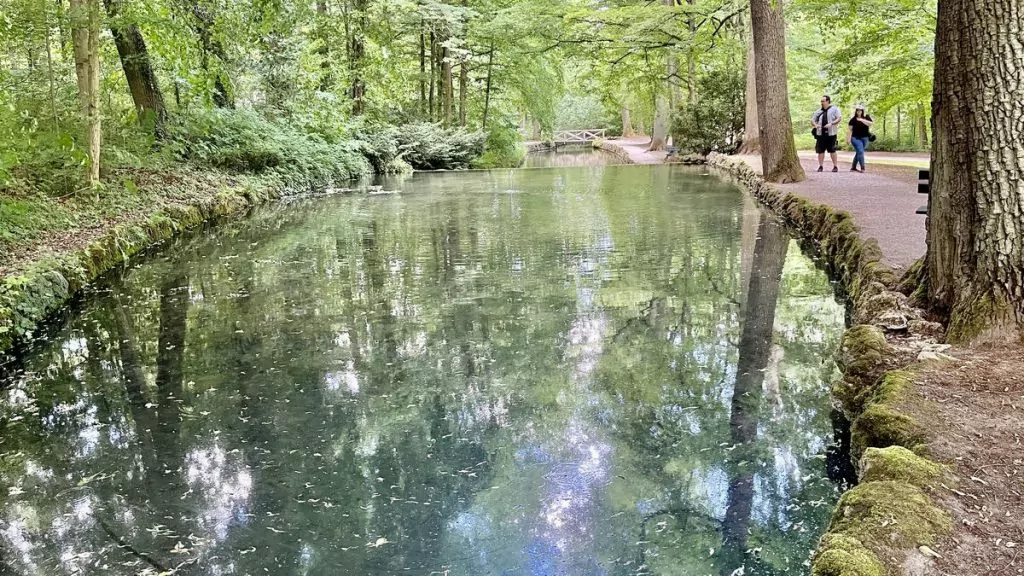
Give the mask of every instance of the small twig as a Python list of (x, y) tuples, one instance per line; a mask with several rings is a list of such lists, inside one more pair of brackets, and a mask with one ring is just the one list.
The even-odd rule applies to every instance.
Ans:
[(168, 572), (168, 569), (146, 553), (138, 550), (120, 536), (114, 532), (112, 528), (101, 518), (97, 518), (98, 522), (106, 533), (118, 546), (127, 550), (137, 557), (146, 562), (161, 572)]

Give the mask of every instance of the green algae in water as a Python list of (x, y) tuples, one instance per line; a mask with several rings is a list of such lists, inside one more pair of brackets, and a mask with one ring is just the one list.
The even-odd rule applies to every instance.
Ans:
[(807, 575), (810, 557), (840, 492), (829, 478), (824, 454), (832, 435), (828, 386), (836, 374), (831, 360), (843, 332), (843, 313), (827, 280), (775, 223), (734, 187), (679, 167), (595, 167), (421, 175), (383, 183), (385, 194), (322, 197), (269, 206), (246, 219), (179, 243), (99, 287), (5, 379), (0, 410), (0, 574), (93, 574), (338, 574), (561, 575), (690, 574)]

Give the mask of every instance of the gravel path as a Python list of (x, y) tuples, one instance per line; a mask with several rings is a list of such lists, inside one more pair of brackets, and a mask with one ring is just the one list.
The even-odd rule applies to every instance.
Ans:
[[(850, 212), (865, 238), (876, 238), (887, 263), (899, 270), (905, 269), (925, 253), (925, 216), (915, 214), (916, 209), (926, 203), (926, 197), (917, 193), (917, 167), (872, 163), (872, 154), (868, 155), (867, 173), (853, 173), (840, 154), (840, 172), (831, 173), (831, 162), (826, 156), (824, 173), (816, 173), (817, 163), (814, 154), (801, 152), (800, 157), (808, 178), (801, 183), (781, 185), (782, 189), (816, 202)], [(761, 170), (760, 156), (739, 156), (757, 171)], [(903, 155), (890, 154), (884, 157), (885, 162)], [(907, 159), (920, 161), (919, 155), (907, 155)]]

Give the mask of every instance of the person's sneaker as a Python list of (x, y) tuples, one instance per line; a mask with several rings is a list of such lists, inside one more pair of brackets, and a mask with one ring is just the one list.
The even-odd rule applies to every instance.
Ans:
[(817, 171), (819, 172), (823, 172), (823, 166), (819, 166)]
[(857, 167), (852, 167), (851, 166), (850, 171), (857, 172), (859, 171)]
[(832, 170), (832, 172), (838, 172), (838, 167), (836, 166), (834, 166)]

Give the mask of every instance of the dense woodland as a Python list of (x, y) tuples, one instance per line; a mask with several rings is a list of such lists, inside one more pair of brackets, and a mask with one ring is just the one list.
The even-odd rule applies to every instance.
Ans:
[[(749, 4), (737, 0), (564, 2), (548, 0), (465, 0), (461, 2), (348, 0), (226, 2), (222, 0), (2, 0), (0, 10), (0, 187), (65, 194), (75, 191), (83, 176), (98, 180), (101, 169), (126, 165), (150, 167), (181, 160), (230, 170), (293, 169), (298, 161), (327, 163), (334, 170), (360, 171), (358, 158), (338, 166), (338, 157), (362, 152), (378, 171), (402, 169), (398, 155), (417, 168), (516, 165), (522, 157), (521, 140), (543, 138), (557, 128), (608, 128), (615, 134), (649, 134), (658, 148), (671, 130), (680, 147), (697, 151), (734, 149), (743, 139), (748, 49), (752, 46)], [(822, 92), (834, 93), (841, 107), (865, 101), (880, 123), (877, 131), (887, 148), (912, 148), (926, 143), (936, 2), (859, 2), (854, 7), (816, 0), (800, 0), (787, 7), (789, 78), (794, 123), (802, 128)], [(88, 155), (101, 153), (101, 161), (90, 164)], [(311, 147), (321, 154), (302, 159)]]

